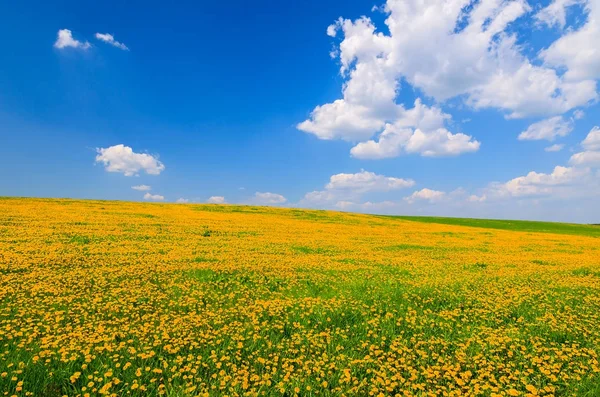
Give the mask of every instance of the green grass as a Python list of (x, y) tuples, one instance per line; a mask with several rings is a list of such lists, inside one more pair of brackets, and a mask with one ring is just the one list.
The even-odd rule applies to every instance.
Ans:
[(515, 231), (563, 234), (586, 236), (595, 237), (600, 237), (600, 225), (571, 224), (571, 223), (546, 222), (514, 220), (479, 219), (469, 218), (434, 217), (418, 216), (387, 216), (383, 215), (383, 217), (400, 219), (409, 221), (464, 226), (494, 229)]

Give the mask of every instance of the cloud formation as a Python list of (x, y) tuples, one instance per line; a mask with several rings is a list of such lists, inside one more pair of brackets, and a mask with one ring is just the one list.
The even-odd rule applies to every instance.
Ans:
[(547, 8), (537, 13), (542, 16), (543, 20), (558, 23), (564, 28), (566, 9), (577, 4), (583, 5), (587, 16), (586, 21), (580, 28), (569, 30), (546, 49), (540, 52), (540, 57), (548, 66), (566, 69), (564, 76), (565, 81), (576, 82), (588, 79), (600, 79), (600, 53), (597, 49), (600, 41), (600, 3), (596, 0), (555, 0)]
[(415, 185), (414, 180), (379, 175), (372, 172), (363, 170), (353, 174), (343, 173), (332, 175), (324, 190), (308, 192), (298, 204), (305, 206), (314, 207), (330, 206), (337, 204), (338, 208), (344, 202), (353, 202), (360, 199), (364, 195), (369, 193), (384, 192), (388, 192), (408, 188)]
[(409, 197), (405, 197), (405, 201), (411, 204), (415, 202), (420, 200), (427, 201), (433, 203), (441, 200), (446, 197), (446, 193), (442, 191), (438, 191), (426, 188), (413, 192)]
[(129, 48), (124, 44), (115, 40), (113, 35), (106, 33), (95, 33), (95, 38), (113, 46), (125, 51), (129, 51)]
[(225, 198), (222, 196), (211, 196), (208, 200), (207, 198), (207, 203), (218, 204), (222, 204), (226, 202)]
[(554, 144), (550, 146), (549, 146), (543, 149), (547, 152), (556, 152), (560, 151), (564, 148), (564, 144)]
[(285, 203), (287, 200), (285, 197), (279, 194), (268, 192), (256, 192), (252, 201), (252, 203), (260, 205), (277, 205)]
[(577, 166), (587, 166), (600, 168), (600, 127), (596, 126), (588, 133), (586, 138), (581, 143), (582, 148), (583, 146), (584, 151), (574, 154), (570, 159), (570, 164)]
[(559, 137), (563, 137), (569, 134), (573, 130), (574, 126), (573, 120), (566, 120), (561, 116), (556, 116), (531, 124), (525, 131), (521, 132), (517, 139), (522, 140), (545, 140), (552, 141)]
[(159, 175), (165, 168), (164, 164), (159, 161), (157, 157), (146, 153), (135, 153), (132, 148), (122, 144), (118, 144), (107, 148), (97, 148), (96, 162), (104, 165), (106, 171), (122, 173), (126, 176), (131, 176), (138, 175), (139, 172), (143, 171), (150, 175)]
[(166, 198), (164, 196), (156, 194), (152, 194), (148, 192), (142, 197), (146, 200), (157, 201), (162, 201)]
[[(357, 143), (351, 150), (352, 156), (361, 159), (379, 159), (414, 153), (424, 156), (450, 156), (477, 151), (481, 144), (469, 134), (451, 132), (447, 125), (451, 118), (438, 107), (453, 97), (472, 109), (494, 108), (503, 113), (507, 119), (545, 116), (547, 120), (535, 124), (521, 134), (521, 139), (553, 139), (567, 134), (572, 128), (566, 120), (553, 118), (596, 101), (598, 97), (596, 79), (600, 78), (600, 53), (594, 49), (600, 39), (600, 3), (596, 0), (554, 0), (551, 5), (535, 14), (539, 25), (565, 26), (565, 9), (575, 4), (584, 4), (587, 20), (581, 28), (567, 31), (547, 48), (532, 57), (519, 42), (517, 25), (532, 9), (525, 0), (483, 0), (476, 2), (465, 0), (388, 0), (381, 10), (386, 14), (385, 27), (380, 30), (368, 16), (353, 20), (340, 18), (327, 28), (327, 35), (340, 38), (333, 55), (340, 63), (340, 72), (345, 80), (342, 90), (342, 98), (315, 107), (308, 118), (297, 125), (298, 129), (325, 140), (339, 139)], [(420, 94), (437, 101), (438, 105), (427, 105), (419, 98), (410, 110), (396, 102), (401, 81), (405, 81)], [(583, 112), (575, 110), (574, 119), (580, 118)]]
[(91, 45), (88, 41), (82, 42), (77, 40), (73, 38), (72, 31), (68, 29), (60, 29), (57, 34), (57, 39), (54, 44), (54, 47), (58, 49), (71, 48), (76, 48), (85, 50), (91, 47)]
[(361, 170), (360, 172), (352, 174), (343, 173), (332, 175), (329, 182), (325, 187), (328, 190), (343, 190), (361, 193), (377, 191), (387, 191), (400, 189), (413, 186), (416, 183), (410, 179), (405, 179), (385, 176), (376, 174), (372, 172)]
[(130, 187), (134, 190), (141, 191), (149, 191), (151, 190), (151, 186), (147, 185), (137, 185)]

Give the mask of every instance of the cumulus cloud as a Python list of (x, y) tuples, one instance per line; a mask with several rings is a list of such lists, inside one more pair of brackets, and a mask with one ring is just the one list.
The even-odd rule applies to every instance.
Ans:
[(597, 48), (600, 41), (600, 2), (596, 0), (579, 1), (555, 0), (549, 7), (541, 11), (538, 15), (542, 14), (551, 7), (553, 7), (547, 15), (556, 15), (556, 19), (548, 16), (547, 21), (555, 21), (564, 27), (565, 20), (565, 8), (577, 4), (583, 4), (587, 17), (585, 24), (578, 29), (569, 30), (546, 49), (540, 52), (540, 58), (548, 65), (554, 67), (561, 67), (566, 69), (564, 76), (567, 81), (577, 81), (600, 78), (600, 52)]
[(385, 119), (381, 117), (376, 116), (369, 107), (362, 105), (349, 103), (344, 100), (336, 100), (336, 101), (316, 107), (311, 113), (310, 118), (298, 124), (297, 128), (305, 132), (313, 134), (323, 140), (341, 139), (350, 141), (354, 141), (366, 139), (372, 136), (374, 132), (382, 128), (385, 123)]
[(600, 127), (596, 126), (588, 133), (585, 139), (581, 143), (582, 148), (583, 146), (584, 151), (574, 154), (570, 159), (570, 165), (596, 167), (600, 168)]
[(415, 185), (415, 180), (385, 176), (362, 170), (360, 172), (352, 174), (346, 173), (340, 173), (331, 176), (329, 181), (325, 186), (324, 190), (308, 192), (298, 204), (313, 207), (340, 206), (342, 202), (354, 202), (360, 199), (364, 195), (370, 193), (380, 193), (393, 191), (408, 188)]
[(145, 185), (137, 185), (130, 187), (134, 190), (141, 191), (149, 191), (151, 190), (151, 186)]
[(320, 190), (322, 191), (314, 191), (306, 193), (302, 200), (300, 201), (300, 205), (312, 207), (324, 207), (332, 204), (336, 202), (338, 196), (335, 192)]
[[(400, 1), (389, 0), (381, 9), (387, 16), (384, 29), (379, 29), (370, 18), (364, 17), (354, 20), (340, 18), (327, 28), (327, 35), (340, 38), (334, 56), (340, 61), (340, 72), (345, 80), (342, 90), (342, 98), (315, 107), (308, 118), (297, 125), (298, 129), (325, 140), (338, 139), (355, 142), (350, 155), (360, 159), (379, 159), (414, 153), (424, 156), (450, 156), (477, 151), (481, 144), (468, 134), (451, 132), (446, 123), (451, 118), (436, 106), (426, 106), (419, 99), (411, 110), (396, 102), (401, 79), (420, 92), (440, 103), (452, 98), (458, 98), (473, 109), (494, 108), (500, 110), (508, 119), (536, 116), (557, 116), (598, 100), (596, 79), (600, 77), (600, 51), (596, 51), (596, 43), (600, 41), (600, 3), (596, 0), (556, 0), (534, 14), (538, 24), (563, 27), (566, 22), (566, 8), (581, 3), (587, 15), (587, 22), (577, 30), (567, 29), (561, 37), (538, 54), (540, 59), (530, 59), (519, 42), (518, 31), (513, 28), (518, 20), (533, 10), (525, 0), (484, 0), (477, 2), (465, 0)], [(532, 125), (520, 135), (520, 139), (554, 139), (572, 131), (572, 121), (550, 117)], [(409, 113), (438, 113), (436, 123), (427, 125)], [(582, 118), (583, 112), (576, 109), (572, 119)]]
[(406, 110), (402, 106), (398, 107), (397, 117), (393, 124), (387, 123), (379, 136), (378, 140), (370, 140), (358, 143), (351, 150), (351, 155), (356, 158), (363, 159), (378, 159), (396, 157), (404, 153), (410, 154), (415, 153), (424, 156), (452, 156), (464, 153), (477, 151), (481, 144), (470, 136), (461, 133), (453, 134), (443, 126), (451, 117), (436, 106), (430, 107), (423, 104), (421, 100), (417, 98), (413, 108)]
[(362, 202), (344, 201), (339, 201), (335, 204), (334, 208), (344, 211), (354, 211), (372, 213), (391, 213), (397, 212), (401, 209), (399, 203), (392, 201), (387, 201), (373, 202), (369, 201), (361, 203)]
[(574, 165), (581, 166), (587, 166), (600, 167), (600, 151), (583, 151), (585, 152), (580, 152), (573, 155), (570, 159), (570, 163)]
[(545, 140), (552, 141), (557, 137), (563, 137), (569, 134), (573, 130), (574, 124), (572, 120), (566, 120), (561, 116), (556, 116), (531, 124), (525, 131), (521, 132), (517, 139), (522, 140)]
[(118, 144), (107, 148), (97, 148), (96, 162), (104, 164), (106, 171), (122, 173), (126, 176), (131, 176), (138, 175), (139, 172), (143, 171), (151, 175), (159, 175), (165, 168), (164, 164), (159, 161), (157, 157), (146, 153), (135, 153), (132, 148), (122, 144)]
[(327, 32), (326, 30), (327, 35), (331, 37), (335, 37), (337, 33), (337, 26), (336, 24), (332, 24), (327, 27)]
[(104, 33), (96, 33), (95, 35), (96, 39), (100, 40), (113, 46), (125, 51), (129, 51), (129, 48), (124, 44), (115, 40), (113, 35), (112, 34)]
[(582, 141), (581, 145), (587, 150), (592, 150), (596, 151), (600, 150), (600, 127), (596, 126), (591, 129), (586, 138)]
[(82, 42), (77, 40), (73, 38), (72, 31), (68, 29), (60, 29), (57, 34), (57, 39), (54, 44), (54, 47), (58, 49), (62, 49), (70, 47), (72, 48), (87, 49), (91, 47), (91, 45), (88, 41)]
[(553, 114), (560, 114), (568, 111), (573, 108), (587, 104), (597, 99), (596, 84), (594, 80), (574, 81), (563, 81), (564, 79), (558, 76), (555, 70), (532, 65), (529, 61), (525, 61), (520, 67), (496, 72), (486, 84), (473, 89), (467, 99), (467, 103), (475, 109), (490, 108), (498, 108), (507, 111), (506, 117), (512, 119)]
[(285, 197), (279, 194), (268, 192), (256, 192), (252, 201), (253, 203), (261, 205), (276, 205), (285, 203), (287, 200)]
[[(533, 171), (504, 182), (493, 182), (475, 191), (470, 192), (460, 188), (447, 192), (426, 188), (415, 191), (410, 195), (399, 200), (363, 200), (362, 194), (358, 194), (351, 189), (347, 191), (343, 189), (314, 191), (307, 194), (297, 205), (305, 207), (336, 209), (346, 211), (386, 214), (413, 214), (439, 216), (447, 216), (450, 212), (453, 216), (478, 217), (503, 217), (513, 219), (553, 219), (559, 221), (575, 221), (590, 222), (600, 215), (595, 201), (600, 195), (600, 171), (590, 167), (570, 166), (556, 166), (548, 173)], [(593, 135), (587, 142), (588, 147), (595, 147), (595, 139)], [(562, 205), (563, 202), (576, 203), (575, 207)]]
[(156, 194), (152, 194), (148, 192), (142, 197), (146, 200), (157, 201), (162, 201), (165, 199), (164, 196)]
[(388, 127), (382, 133), (377, 141), (373, 140), (369, 140), (358, 144), (351, 149), (351, 156), (361, 159), (378, 159), (396, 157), (403, 152), (410, 153), (418, 153), (425, 157), (455, 156), (465, 153), (478, 151), (481, 143), (473, 139), (469, 136), (461, 133), (453, 134), (443, 128), (428, 133), (418, 130), (395, 129), (392, 125)]
[(550, 146), (549, 146), (543, 149), (547, 152), (556, 152), (560, 151), (564, 148), (564, 144), (554, 144)]
[(343, 173), (332, 175), (329, 182), (325, 187), (328, 190), (349, 190), (360, 193), (378, 191), (387, 191), (400, 189), (413, 186), (416, 183), (412, 180), (385, 176), (376, 174), (372, 172), (361, 170), (361, 172), (352, 174)]
[[(511, 25), (531, 10), (525, 0), (500, 1), (488, 0), (477, 2), (437, 0), (426, 2), (415, 0), (399, 1), (389, 0), (384, 7), (388, 34), (379, 31), (369, 18), (363, 17), (353, 21), (341, 18), (328, 28), (329, 36), (343, 36), (336, 53), (340, 63), (340, 71), (347, 80), (342, 89), (343, 98), (315, 108), (310, 118), (298, 126), (301, 130), (312, 133), (323, 139), (363, 140), (381, 129), (384, 122), (393, 124), (399, 113), (395, 101), (399, 80), (403, 79), (426, 95), (440, 101), (455, 97), (464, 97), (467, 104), (475, 108), (497, 108), (505, 112), (508, 118), (519, 118), (533, 115), (560, 114), (597, 98), (595, 81), (588, 79), (566, 80), (551, 67), (538, 66), (524, 55)], [(589, 46), (598, 40), (588, 40)]]
[(467, 198), (467, 193), (461, 188), (456, 189), (448, 193), (425, 188), (415, 192), (411, 195), (400, 200), (364, 201), (358, 197), (351, 199), (345, 199), (324, 203), (320, 205), (313, 205), (313, 207), (331, 208), (346, 211), (386, 214), (420, 214), (439, 215), (451, 213), (456, 214), (466, 214), (465, 209), (471, 207)]
[[(404, 81), (439, 103), (457, 96), (474, 109), (497, 108), (509, 118), (558, 115), (598, 99), (594, 77), (590, 74), (571, 79), (554, 69), (569, 65), (552, 61), (552, 46), (539, 54), (545, 61), (544, 66), (527, 58), (512, 26), (531, 9), (525, 0), (486, 0), (477, 2), (438, 0), (426, 2), (415, 0), (398, 1), (389, 0), (382, 10), (388, 15), (385, 21), (387, 33), (379, 31), (371, 19), (364, 17), (354, 20), (340, 18), (327, 28), (330, 37), (341, 37), (335, 56), (339, 59), (341, 75), (346, 79), (342, 89), (342, 98), (315, 107), (308, 119), (298, 124), (297, 128), (325, 140), (340, 139), (358, 143), (350, 150), (353, 157), (364, 159), (377, 159), (395, 157), (404, 153), (416, 153), (426, 156), (458, 155), (479, 150), (480, 143), (467, 134), (451, 132), (444, 123), (448, 115), (434, 125), (420, 125), (419, 120), (411, 120), (407, 113), (421, 111), (442, 113), (437, 106), (429, 107), (418, 101), (412, 110), (396, 103), (400, 80)], [(562, 6), (554, 6), (538, 15), (538, 20), (549, 21), (552, 13), (560, 23)], [(586, 45), (593, 45), (599, 40), (587, 40)]]
[(208, 200), (207, 198), (207, 203), (218, 204), (222, 204), (226, 202), (225, 198), (222, 196), (211, 196)]
[(431, 203), (434, 203), (443, 199), (446, 197), (446, 193), (442, 191), (438, 191), (426, 188), (414, 192), (409, 196), (404, 198), (404, 200), (411, 204), (415, 202), (420, 200), (427, 201)]
[(180, 198), (176, 200), (176, 203), (181, 204), (185, 204), (190, 202), (190, 200), (185, 198)]
[(576, 196), (583, 191), (579, 188), (587, 182), (591, 174), (588, 168), (556, 166), (551, 173), (541, 173), (532, 171), (523, 176), (517, 177), (503, 183), (491, 183), (488, 187), (484, 189), (482, 194), (473, 196), (490, 200), (499, 199), (530, 197), (548, 197), (550, 196), (567, 198)]

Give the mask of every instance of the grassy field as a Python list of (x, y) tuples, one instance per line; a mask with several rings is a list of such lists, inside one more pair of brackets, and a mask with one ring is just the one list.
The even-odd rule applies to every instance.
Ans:
[(600, 237), (600, 225), (588, 225), (548, 222), (525, 221), (519, 220), (498, 220), (482, 219), (460, 218), (436, 217), (402, 216), (392, 216), (395, 218), (419, 222), (453, 225), (476, 227), (528, 232), (535, 232), (580, 235), (585, 236)]
[(165, 395), (174, 396), (600, 396), (600, 242), (595, 227), (542, 223), (385, 217), (343, 213), (257, 207), (1, 198), (0, 204), (0, 391), (7, 396)]

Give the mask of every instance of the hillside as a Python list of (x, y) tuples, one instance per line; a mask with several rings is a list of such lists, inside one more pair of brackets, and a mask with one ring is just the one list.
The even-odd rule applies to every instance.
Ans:
[(595, 226), (525, 222), (388, 217), (323, 211), (225, 205), (189, 205), (96, 201), (4, 198), (0, 200), (0, 368), (0, 389), (16, 395), (128, 395), (331, 396), (444, 395), (516, 396), (532, 395), (600, 395), (600, 246)]

